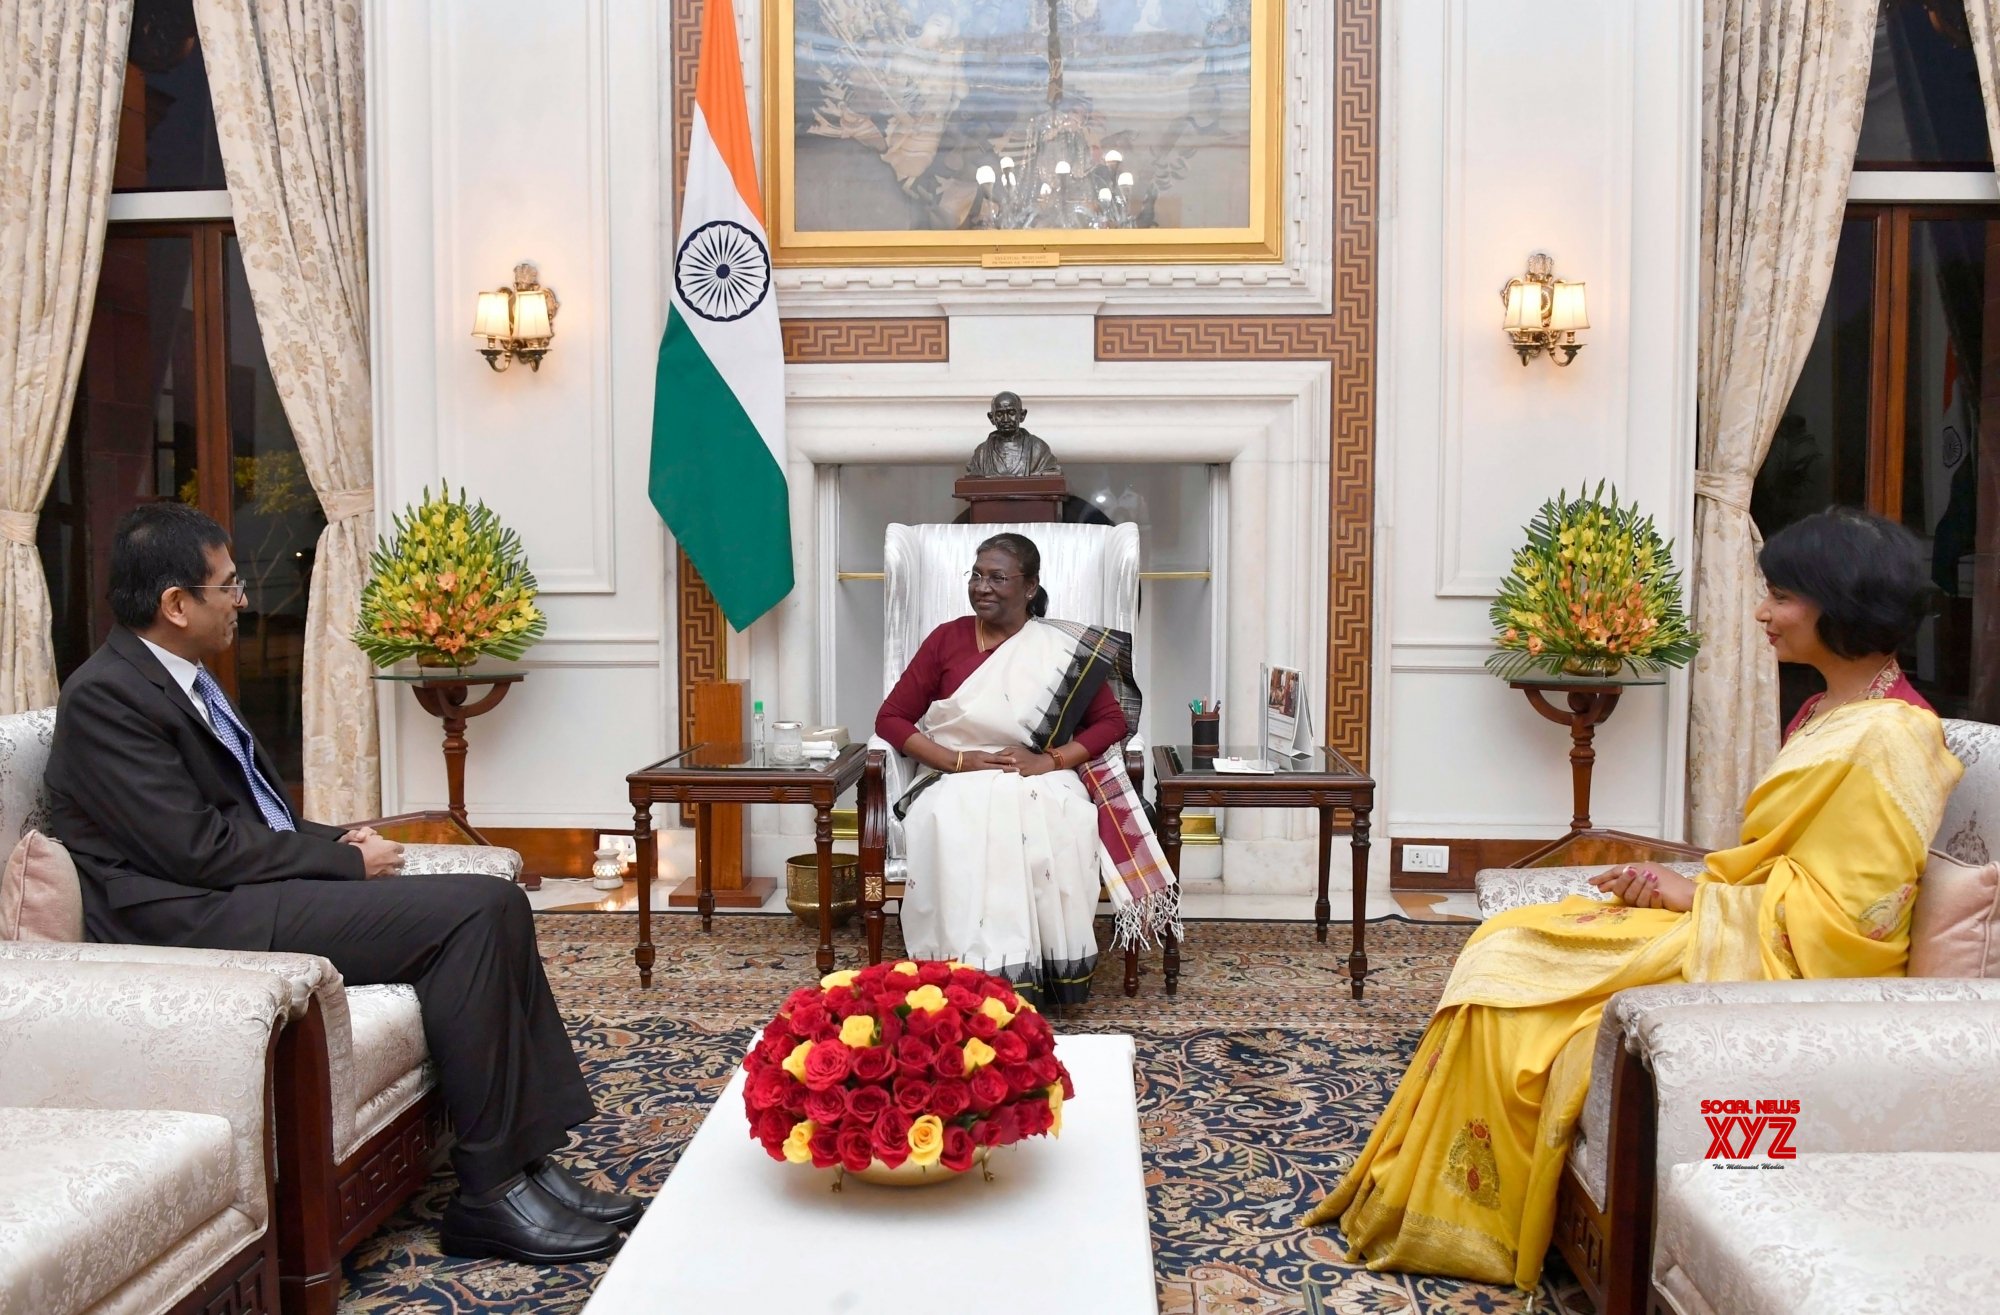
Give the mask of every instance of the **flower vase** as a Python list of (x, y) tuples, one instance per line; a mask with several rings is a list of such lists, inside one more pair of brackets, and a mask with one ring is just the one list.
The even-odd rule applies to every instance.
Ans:
[(459, 660), (456, 656), (434, 651), (418, 653), (415, 660), (419, 667), (427, 669), (448, 669), (454, 671), (459, 671), (476, 659)]
[[(847, 1177), (879, 1186), (898, 1188), (933, 1186), (972, 1175), (970, 1170), (961, 1172), (945, 1168), (941, 1163), (925, 1166), (906, 1161), (901, 1165), (892, 1168), (879, 1159), (873, 1159), (866, 1170), (850, 1171), (837, 1167), (834, 1190), (838, 1191)], [(989, 1163), (990, 1147), (980, 1147), (975, 1156), (974, 1163), (986, 1181), (994, 1181)]]
[(1617, 674), (1622, 664), (1622, 658), (1609, 654), (1584, 653), (1567, 655), (1562, 660), (1561, 671), (1565, 674), (1594, 678), (1607, 678)]

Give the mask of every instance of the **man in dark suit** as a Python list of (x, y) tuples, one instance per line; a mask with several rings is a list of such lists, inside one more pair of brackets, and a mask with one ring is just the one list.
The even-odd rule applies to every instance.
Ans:
[(278, 773), (202, 663), (232, 648), (245, 595), (221, 527), (179, 503), (156, 503), (133, 510), (118, 527), (110, 569), (110, 602), (119, 626), (63, 687), (46, 781), (53, 801), (53, 830), (72, 855), (81, 879), (87, 933), (96, 941), (308, 952), (329, 958), (349, 984), (412, 982), (457, 1138), (452, 1153), (461, 1188), (441, 1220), (446, 1253), (559, 1263), (604, 1257), (640, 1211), (636, 1200), (586, 1189), (549, 1156), (594, 1109), (543, 972), (528, 901), (515, 884), (483, 875), (399, 875), (402, 847), (367, 828), (346, 829), (297, 818), (279, 783)]

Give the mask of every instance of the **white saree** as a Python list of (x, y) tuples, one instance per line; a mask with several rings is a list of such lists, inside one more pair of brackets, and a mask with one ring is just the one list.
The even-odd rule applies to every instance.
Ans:
[[(1080, 1000), (1086, 993), (1098, 953), (1093, 924), (1101, 886), (1108, 881), (1124, 895), (1117, 858), (1106, 853), (1099, 801), (1078, 771), (1056, 770), (1032, 777), (987, 770), (925, 775), (901, 801), (909, 874), (900, 917), (905, 943), (913, 957), (959, 959), (1060, 1003)], [(950, 751), (994, 751), (1025, 743), (1039, 747), (1055, 725), (1073, 726), (1089, 696), (1075, 676), (1079, 639), (1064, 629), (1033, 619), (992, 653), (952, 695), (935, 701), (917, 725), (933, 740)], [(1166, 868), (1163, 860), (1143, 864), (1156, 881)], [(1173, 918), (1171, 875), (1161, 904)], [(1141, 846), (1153, 854), (1149, 827)]]

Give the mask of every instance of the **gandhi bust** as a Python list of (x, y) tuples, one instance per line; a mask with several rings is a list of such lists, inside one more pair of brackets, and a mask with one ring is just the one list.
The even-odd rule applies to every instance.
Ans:
[(981, 477), (1013, 477), (1061, 473), (1061, 469), (1047, 443), (1021, 426), (1027, 410), (1018, 395), (1004, 390), (994, 397), (987, 417), (995, 428), (975, 450), (966, 467), (967, 475)]

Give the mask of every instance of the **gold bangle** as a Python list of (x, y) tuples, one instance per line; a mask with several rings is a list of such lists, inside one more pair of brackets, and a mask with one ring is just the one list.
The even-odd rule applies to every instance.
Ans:
[(963, 751), (962, 749), (957, 752), (953, 770), (956, 773), (962, 771)]

